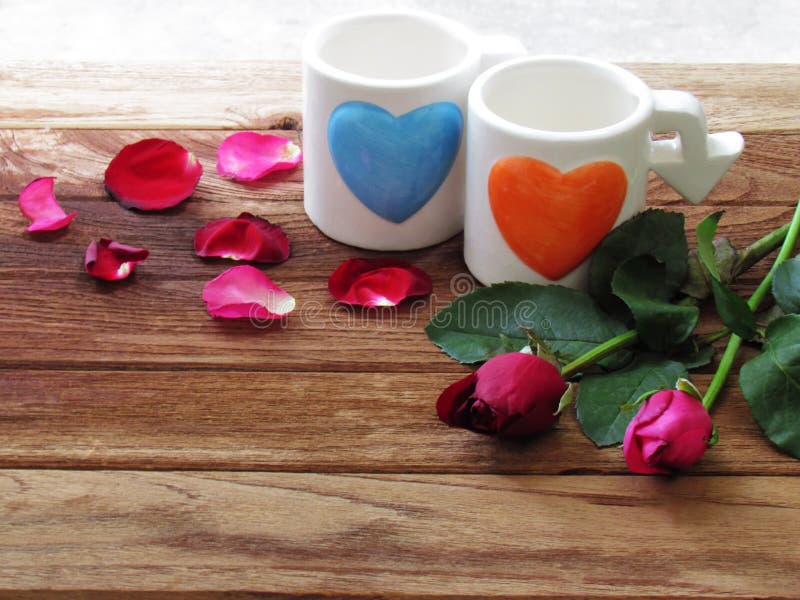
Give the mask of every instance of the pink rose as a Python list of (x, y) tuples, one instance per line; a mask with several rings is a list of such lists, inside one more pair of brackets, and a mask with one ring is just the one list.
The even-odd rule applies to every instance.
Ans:
[(686, 392), (678, 390), (666, 390), (655, 393), (646, 400), (627, 428), (623, 443), (624, 455), (630, 472), (645, 474), (669, 474), (675, 470), (690, 467), (700, 460), (709, 446), (713, 431), (713, 425), (710, 415), (697, 398)]
[(481, 366), (476, 372), (452, 384), (442, 392), (437, 402), (438, 417), (448, 425), (467, 429), (479, 433), (509, 437), (530, 436), (551, 429), (559, 417), (556, 412), (567, 385), (554, 365), (539, 357), (519, 352), (514, 352), (494, 357)]

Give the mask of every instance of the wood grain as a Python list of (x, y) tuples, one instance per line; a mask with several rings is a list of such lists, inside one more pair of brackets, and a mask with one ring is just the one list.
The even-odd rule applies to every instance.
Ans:
[[(529, 443), (505, 442), (446, 427), (435, 416), (435, 400), (441, 390), (462, 374), (440, 373), (248, 373), (196, 371), (192, 373), (103, 371), (5, 371), (3, 375), (4, 400), (0, 423), (0, 468), (96, 468), (260, 470), (309, 472), (422, 473), (620, 474), (627, 472), (621, 450), (616, 447), (599, 450), (580, 432), (572, 408), (563, 415), (558, 429)], [(721, 442), (692, 470), (692, 474), (733, 474), (800, 475), (800, 463), (771, 446), (755, 424), (737, 385), (732, 381), (713, 411)], [(709, 384), (711, 374), (693, 377), (702, 390)]]
[[(299, 63), (266, 61), (171, 63), (124, 65), (90, 63), (26, 62), (0, 64), (0, 128), (79, 128), (134, 129), (162, 128), (177, 129), (266, 129), (285, 122), (287, 114), (294, 120), (300, 120), (301, 82)], [(747, 64), (727, 65), (674, 65), (637, 63), (625, 65), (639, 75), (653, 88), (687, 90), (699, 96), (704, 103), (711, 130), (732, 129), (747, 132), (766, 132), (796, 130), (800, 124), (800, 66)]]
[[(277, 173), (253, 184), (241, 184), (219, 177), (215, 171), (216, 149), (229, 132), (210, 130), (171, 131), (167, 130), (114, 131), (102, 130), (51, 130), (47, 131), (23, 129), (19, 130), (0, 130), (0, 196), (16, 196), (23, 187), (36, 177), (56, 176), (58, 198), (103, 198), (103, 174), (108, 163), (124, 145), (149, 137), (165, 137), (181, 144), (196, 155), (204, 167), (204, 174), (194, 195), (194, 200), (215, 201), (227, 199), (262, 201), (267, 200), (302, 200), (303, 166), (290, 171)], [(800, 197), (800, 134), (746, 134), (745, 152), (706, 199), (704, 205), (728, 206), (737, 204), (758, 206), (790, 203)], [(687, 205), (674, 191), (653, 172), (647, 196), (652, 204)], [(298, 132), (271, 129), (271, 133), (298, 141)]]
[(294, 128), (301, 118), (301, 85), (299, 64), (287, 61), (257, 61), (132, 64), (40, 62), (26, 61), (0, 64), (0, 128), (56, 127), (118, 129), (189, 128), (238, 129), (269, 129), (278, 126)]
[[(355, 309), (335, 303), (327, 291), (327, 277), (347, 257), (376, 255), (343, 246), (324, 237), (309, 223), (299, 202), (264, 202), (227, 199), (188, 202), (170, 214), (146, 214), (125, 210), (109, 199), (64, 199), (63, 206), (80, 214), (64, 233), (35, 238), (26, 233), (14, 198), (0, 198), (0, 241), (5, 251), (0, 254), (0, 300), (5, 312), (0, 324), (0, 366), (38, 368), (143, 368), (176, 369), (216, 368), (250, 370), (459, 372), (464, 370), (438, 351), (426, 338), (423, 329), (433, 314), (453, 299), (460, 283), (471, 284), (461, 256), (461, 238), (424, 250), (396, 254), (426, 269), (433, 277), (434, 295), (389, 309)], [(207, 315), (201, 296), (203, 285), (233, 264), (229, 261), (199, 259), (191, 251), (194, 231), (209, 219), (232, 215), (247, 209), (284, 226), (292, 242), (293, 256), (284, 264), (263, 267), (266, 273), (298, 299), (298, 308), (283, 322), (260, 324), (214, 320)], [(126, 282), (112, 283), (94, 281), (83, 272), (82, 261), (88, 240), (104, 236), (151, 249), (151, 255)], [(720, 231), (741, 247), (791, 219), (791, 206), (731, 207), (721, 224)], [(766, 271), (764, 263), (742, 278), (741, 291), (748, 294)], [(680, 207), (687, 214), (687, 226), (693, 228), (713, 207)]]
[[(227, 200), (303, 200), (303, 164), (289, 171), (276, 172), (256, 182), (245, 184), (222, 178), (216, 172), (217, 148), (230, 131), (110, 130), (0, 130), (0, 196), (15, 196), (32, 180), (38, 177), (52, 176), (57, 178), (55, 194), (60, 198), (105, 198), (104, 185), (104, 172), (110, 161), (124, 146), (149, 137), (167, 138), (175, 141), (197, 156), (204, 168), (203, 176), (193, 196), (195, 200), (211, 201)], [(290, 130), (270, 129), (269, 133), (286, 137), (295, 142), (299, 141), (298, 132)]]
[[(759, 433), (733, 377), (713, 410), (722, 440), (688, 475), (670, 479), (627, 476), (619, 448), (597, 450), (580, 432), (571, 410), (555, 430), (528, 444), (502, 442), (446, 427), (435, 418), (434, 401), (442, 387), (468, 372), (428, 343), (423, 328), (432, 313), (455, 297), (454, 277), (465, 283), (460, 236), (433, 248), (398, 254), (432, 274), (435, 294), (422, 303), (358, 314), (337, 309), (325, 288), (328, 275), (346, 257), (375, 255), (330, 241), (310, 224), (302, 209), (302, 167), (245, 187), (215, 175), (215, 149), (230, 129), (272, 130), (302, 143), (300, 75), (297, 63), (113, 65), (41, 63), (0, 64), (0, 494), (0, 599), (49, 599), (432, 598), (614, 597), (619, 598), (800, 598), (800, 551), (794, 536), (800, 528), (800, 463), (779, 452)], [(720, 232), (742, 247), (788, 220), (800, 191), (800, 65), (642, 65), (629, 66), (655, 88), (687, 89), (702, 98), (712, 130), (735, 129), (746, 133), (746, 152), (701, 207), (689, 207), (655, 175), (650, 180), (649, 203), (686, 213), (688, 234), (705, 215), (724, 207)], [(200, 300), (203, 284), (234, 263), (199, 259), (192, 252), (193, 231), (209, 220), (237, 214), (245, 209), (284, 226), (292, 242), (292, 259), (262, 269), (298, 298), (298, 308), (286, 322), (264, 327), (212, 320)], [(104, 193), (101, 174), (122, 145), (151, 136), (171, 137), (198, 155), (206, 171), (193, 199), (158, 215), (124, 210)], [(63, 232), (31, 237), (16, 204), (20, 188), (38, 176), (57, 176), (56, 193), (65, 210), (78, 210), (78, 218)], [(151, 249), (151, 257), (126, 281), (108, 285), (88, 279), (81, 267), (87, 242), (103, 235)], [(747, 295), (767, 270), (763, 263), (742, 278), (736, 289)], [(720, 322), (707, 307), (699, 330), (712, 331)], [(713, 372), (707, 367), (693, 377), (703, 389)]]
[(727, 477), (666, 479), (635, 477), (546, 477), (409, 475), (383, 476), (268, 473), (164, 473), (0, 470), (0, 588), (18, 590), (50, 588), (65, 590), (255, 590), (316, 597), (419, 597), (656, 596), (701, 598), (794, 597), (800, 584), (800, 548), (784, 535), (800, 529), (800, 478)]
[(696, 95), (702, 102), (710, 130), (735, 130), (747, 133), (762, 132), (796, 132), (800, 126), (800, 65), (728, 64), (702, 65), (684, 64), (633, 63), (624, 65), (638, 75), (653, 89), (671, 89), (684, 90)]

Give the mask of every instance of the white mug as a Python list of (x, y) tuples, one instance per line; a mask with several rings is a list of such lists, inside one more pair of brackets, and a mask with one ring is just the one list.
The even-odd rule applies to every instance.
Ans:
[[(656, 171), (689, 202), (700, 203), (744, 149), (742, 136), (735, 131), (708, 135), (705, 116), (699, 101), (690, 93), (675, 91), (653, 91), (635, 75), (615, 65), (589, 59), (565, 56), (540, 56), (508, 61), (486, 71), (477, 79), (469, 92), (467, 138), (467, 179), (464, 250), (465, 262), (474, 276), (486, 285), (509, 280), (583, 288), (588, 284), (588, 260), (594, 248), (610, 230), (644, 208), (649, 169)], [(675, 131), (679, 134), (673, 139), (652, 141), (652, 134)]]
[(451, 237), (463, 229), (464, 178), (463, 133), (468, 88), (482, 70), (505, 59), (525, 53), (519, 41), (507, 36), (478, 36), (459, 23), (429, 13), (413, 11), (364, 12), (342, 17), (317, 27), (307, 36), (303, 48), (303, 101), (304, 207), (311, 221), (326, 235), (345, 244), (376, 250), (407, 250), (433, 245)]

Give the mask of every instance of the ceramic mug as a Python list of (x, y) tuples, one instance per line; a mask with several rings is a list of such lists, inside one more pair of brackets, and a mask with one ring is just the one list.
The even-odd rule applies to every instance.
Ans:
[[(583, 288), (588, 284), (588, 260), (594, 248), (611, 229), (644, 208), (648, 171), (655, 170), (688, 201), (699, 204), (744, 149), (742, 136), (735, 131), (708, 135), (703, 109), (693, 94), (677, 91), (653, 91), (635, 75), (615, 65), (589, 59), (565, 56), (540, 56), (511, 60), (488, 70), (477, 79), (469, 92), (467, 138), (467, 181), (464, 252), (466, 266), (484, 285), (509, 280)], [(677, 131), (676, 138), (653, 141), (652, 133)]]
[(433, 14), (415, 11), (363, 12), (321, 24), (308, 35), (303, 45), (303, 145), (305, 186), (304, 207), (310, 219), (325, 235), (350, 245), (377, 250), (406, 250), (430, 246), (452, 237), (463, 229), (464, 178), (463, 131), (468, 89), (481, 71), (507, 58), (525, 53), (519, 41), (507, 36), (478, 36), (461, 24)]

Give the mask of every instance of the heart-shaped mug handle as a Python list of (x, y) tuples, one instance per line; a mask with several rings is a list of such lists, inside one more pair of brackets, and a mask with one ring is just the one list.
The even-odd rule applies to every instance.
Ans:
[(700, 203), (740, 155), (744, 146), (744, 140), (740, 133), (731, 131), (712, 134), (707, 133), (706, 118), (701, 104), (694, 95), (682, 91), (660, 90), (653, 92), (654, 102), (653, 132), (658, 133), (677, 131), (676, 137), (668, 140), (652, 140), (650, 146), (650, 166), (655, 171), (684, 198), (694, 204)]

